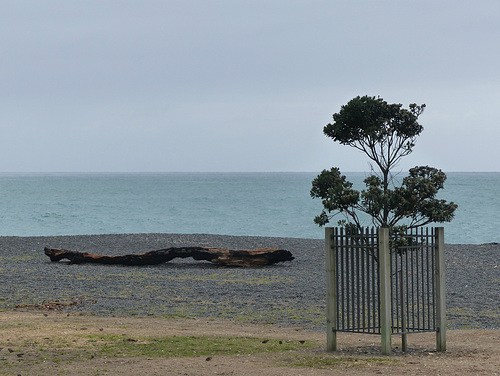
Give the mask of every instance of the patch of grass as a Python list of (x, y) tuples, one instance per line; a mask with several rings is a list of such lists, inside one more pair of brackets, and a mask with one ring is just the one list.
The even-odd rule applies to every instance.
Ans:
[(0, 257), (0, 262), (23, 262), (31, 260), (43, 258), (42, 257), (41, 255), (37, 253), (32, 253), (34, 254), (28, 254), (20, 256), (4, 256)]
[[(252, 301), (239, 301), (237, 305), (227, 301), (209, 301), (205, 300), (187, 301), (180, 299), (174, 303), (168, 302), (162, 306), (155, 306), (151, 305), (148, 307), (154, 315), (157, 312), (162, 312), (161, 317), (180, 318), (213, 317), (234, 320), (238, 322), (275, 324), (285, 322), (289, 325), (309, 325), (317, 327), (324, 323), (324, 307), (319, 304), (311, 304), (297, 311), (297, 306), (293, 302), (279, 302), (267, 305), (263, 308), (258, 302)], [(130, 310), (125, 313), (131, 315)]]
[(93, 346), (96, 354), (102, 356), (120, 356), (135, 357), (139, 356), (152, 357), (188, 357), (245, 354), (252, 354), (256, 353), (286, 351), (316, 346), (318, 344), (308, 341), (303, 343), (296, 340), (269, 340), (260, 338), (236, 337), (194, 336), (141, 337), (128, 338), (120, 335), (87, 335), (81, 337), (87, 339), (89, 344)]

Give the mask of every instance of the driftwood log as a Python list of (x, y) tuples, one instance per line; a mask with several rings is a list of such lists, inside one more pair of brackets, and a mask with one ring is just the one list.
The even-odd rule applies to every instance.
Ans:
[(221, 265), (228, 266), (263, 266), (285, 261), (290, 261), (294, 259), (291, 252), (282, 249), (266, 248), (251, 250), (232, 250), (216, 248), (202, 247), (175, 247), (152, 251), (141, 254), (131, 254), (115, 256), (108, 256), (68, 250), (44, 247), (45, 255), (49, 256), (51, 261), (55, 262), (66, 259), (75, 264), (84, 263), (117, 264), (133, 266), (150, 265), (154, 265), (164, 263), (170, 261), (175, 258), (186, 258), (191, 257), (195, 260), (204, 260)]

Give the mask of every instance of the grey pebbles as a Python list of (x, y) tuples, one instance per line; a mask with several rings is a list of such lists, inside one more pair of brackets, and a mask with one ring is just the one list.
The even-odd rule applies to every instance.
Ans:
[[(244, 322), (264, 322), (323, 330), (325, 326), (325, 301), (326, 287), (324, 241), (320, 239), (283, 238), (197, 234), (118, 234), (111, 235), (54, 236), (48, 237), (0, 237), (0, 309), (45, 310), (62, 310), (73, 314), (80, 312), (99, 315), (157, 315), (177, 317), (227, 318)], [(500, 329), (500, 245), (496, 243), (479, 245), (460, 245), (450, 244), (446, 245), (447, 313), (450, 328)], [(52, 263), (43, 252), (44, 247), (61, 248), (78, 251), (114, 255), (145, 252), (164, 248), (188, 245), (234, 249), (250, 249), (266, 247), (287, 249), (293, 253), (295, 260), (265, 267), (249, 268), (224, 268), (210, 263), (184, 259), (154, 266), (131, 267), (115, 265)]]

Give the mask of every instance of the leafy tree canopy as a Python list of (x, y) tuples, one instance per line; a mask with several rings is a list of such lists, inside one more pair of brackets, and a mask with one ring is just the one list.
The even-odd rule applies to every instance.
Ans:
[(326, 125), (323, 131), (325, 135), (342, 144), (350, 146), (363, 151), (370, 159), (376, 163), (380, 170), (385, 171), (397, 164), (402, 157), (411, 153), (416, 137), (422, 132), (423, 128), (417, 121), (419, 116), (425, 108), (425, 104), (421, 105), (411, 104), (408, 109), (403, 109), (401, 104), (389, 104), (381, 98), (365, 96), (361, 97), (357, 96), (342, 107), (340, 111), (333, 115), (334, 122)]
[(441, 170), (427, 166), (418, 166), (410, 169), (408, 176), (404, 177), (400, 186), (396, 187), (393, 183), (392, 170), (402, 157), (411, 153), (417, 136), (422, 132), (423, 128), (417, 121), (426, 106), (411, 104), (408, 109), (404, 109), (401, 104), (389, 104), (381, 98), (358, 96), (342, 106), (340, 112), (333, 115), (334, 122), (324, 127), (324, 134), (341, 144), (348, 145), (364, 152), (376, 164), (376, 169), (372, 167), (372, 174), (364, 180), (366, 188), (360, 192), (352, 188), (352, 183), (348, 181), (338, 168), (322, 171), (312, 183), (311, 196), (322, 200), (323, 210), (314, 220), (320, 226), (326, 225), (335, 215), (342, 214), (343, 218), (339, 223), (362, 227), (358, 212), (364, 212), (370, 215), (374, 224), (379, 226), (394, 228), (404, 221), (404, 228), (418, 227), (431, 223), (451, 222), (457, 207), (455, 203), (436, 199), (437, 192), (444, 187), (446, 176)]

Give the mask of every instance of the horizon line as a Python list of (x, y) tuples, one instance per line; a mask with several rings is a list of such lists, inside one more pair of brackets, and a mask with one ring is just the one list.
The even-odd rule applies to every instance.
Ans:
[[(226, 174), (224, 173), (238, 174), (259, 173), (263, 174), (284, 173), (282, 174), (291, 173), (318, 173), (322, 171), (257, 171), (254, 170), (250, 171), (0, 171), (0, 174), (4, 175), (9, 174), (83, 174), (191, 174)], [(443, 171), (446, 173), (464, 173), (468, 174), (481, 173), (500, 173), (500, 171), (484, 170), (486, 171), (475, 171), (455, 170), (453, 171)], [(365, 170), (363, 171), (352, 170), (341, 172), (344, 173), (368, 173), (370, 172)], [(404, 172), (399, 170), (396, 174)]]

